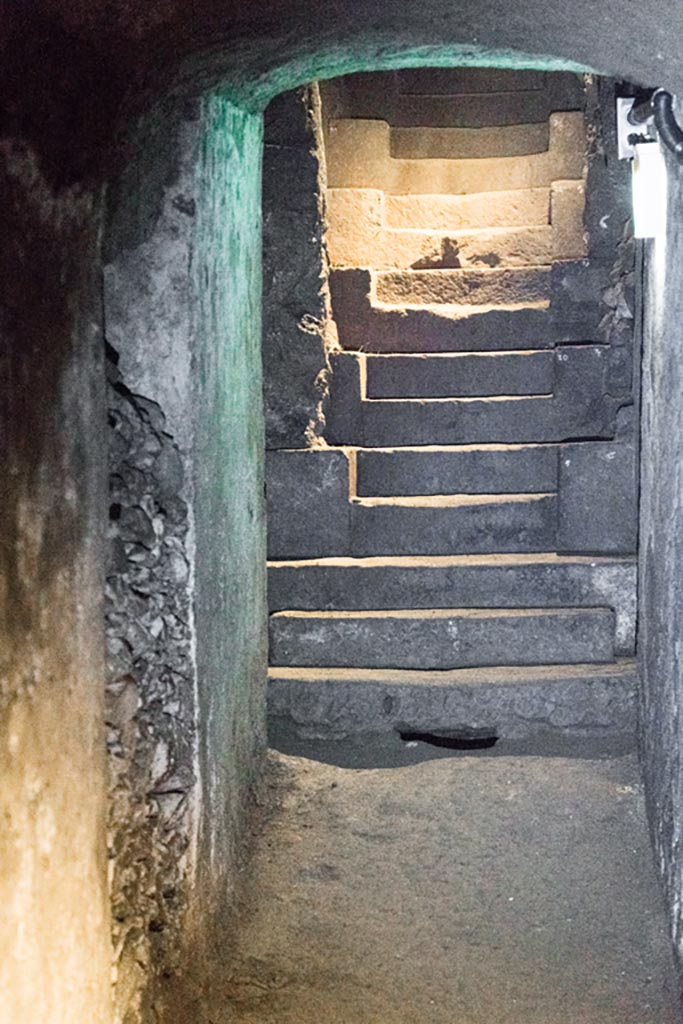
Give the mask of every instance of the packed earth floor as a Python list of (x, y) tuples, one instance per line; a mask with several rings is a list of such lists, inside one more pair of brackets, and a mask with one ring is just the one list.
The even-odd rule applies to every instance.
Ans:
[(588, 757), (476, 756), (458, 754), (399, 767), (353, 769), (272, 753), (269, 771), (270, 809), (260, 829), (238, 930), (239, 947), (227, 954), (217, 983), (203, 1005), (190, 1011), (193, 1024), (441, 1024), (676, 1024), (682, 1017), (665, 916), (649, 845), (636, 760), (631, 756)]

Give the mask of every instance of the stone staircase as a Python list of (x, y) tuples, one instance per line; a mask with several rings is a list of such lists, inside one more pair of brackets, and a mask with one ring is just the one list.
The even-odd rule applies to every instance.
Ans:
[(636, 479), (631, 373), (623, 351), (606, 343), (600, 329), (603, 270), (588, 259), (583, 223), (585, 131), (580, 92), (573, 77), (459, 71), (393, 75), (393, 93), (360, 76), (351, 116), (332, 119), (327, 131), (330, 286), (340, 345), (331, 356), (331, 382), (326, 411), (325, 448), (268, 453), (270, 652), (269, 713), (310, 738), (392, 730), (526, 737), (559, 730), (584, 735), (632, 734), (634, 728), (636, 585)]

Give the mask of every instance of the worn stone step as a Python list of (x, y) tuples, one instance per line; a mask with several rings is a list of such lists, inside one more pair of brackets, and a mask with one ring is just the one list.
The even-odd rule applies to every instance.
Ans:
[(319, 612), (283, 611), (271, 615), (269, 626), (271, 664), (284, 666), (443, 669), (502, 665), (573, 664), (611, 662), (614, 658), (614, 612), (608, 608), (554, 609), (452, 609)]
[(506, 156), (526, 157), (548, 151), (550, 136), (548, 122), (534, 123), (519, 122), (513, 125), (468, 128), (420, 126), (414, 127), (402, 127), (390, 126), (390, 155), (396, 159), (445, 159), (454, 160), (492, 158)]
[(383, 198), (383, 222), (387, 228), (408, 230), (457, 231), (487, 228), (542, 226), (549, 224), (551, 215), (550, 202), (551, 191), (549, 187), (491, 192), (480, 192), (468, 195), (428, 194), (398, 195), (385, 194), (379, 190), (330, 189), (334, 196), (373, 190)]
[(468, 194), (480, 192), (484, 181), (488, 191), (494, 191), (548, 187), (555, 180), (581, 177), (583, 173), (585, 145), (583, 115), (578, 112), (553, 113), (549, 119), (549, 145), (547, 151), (520, 158), (516, 156), (464, 159), (394, 159), (391, 155), (391, 128), (384, 120), (336, 119), (329, 123), (327, 156), (328, 187), (380, 188), (394, 194), (423, 194), (427, 193)]
[(465, 735), (491, 735), (503, 739), (527, 739), (548, 731), (570, 732), (574, 736), (626, 734), (636, 738), (638, 675), (634, 660), (625, 659), (606, 665), (505, 666), (434, 671), (379, 669), (270, 667), (268, 679), (268, 718), (285, 719), (303, 736), (329, 739), (368, 733), (449, 730)]
[(366, 399), (465, 397), (504, 395), (543, 395), (552, 393), (554, 382), (554, 353), (547, 351), (528, 350), (521, 352), (433, 355), (374, 355), (365, 357)]
[[(333, 268), (371, 267), (375, 269), (429, 269), (434, 267), (505, 266), (546, 265), (556, 260), (579, 259), (587, 253), (583, 228), (584, 185), (582, 181), (554, 182), (546, 201), (527, 211), (531, 218), (539, 217), (540, 223), (487, 226), (487, 210), (474, 207), (470, 212), (481, 216), (482, 223), (471, 227), (431, 227), (429, 221), (447, 220), (440, 198), (464, 199), (469, 197), (416, 197), (421, 200), (430, 199), (436, 207), (436, 213), (430, 213), (430, 203), (423, 203), (419, 209), (428, 220), (422, 225), (400, 228), (387, 225), (391, 200), (405, 197), (387, 197), (378, 189), (328, 189), (326, 195), (328, 228), (326, 237), (330, 263)], [(505, 193), (510, 199), (501, 210), (496, 194), (490, 194), (489, 216), (503, 221), (519, 201), (515, 199), (516, 193)], [(468, 211), (460, 209), (461, 216)]]
[(377, 302), (374, 276), (369, 269), (337, 269), (330, 274), (332, 309), (341, 345), (344, 349), (380, 353), (479, 351), (510, 349), (549, 348), (562, 343), (598, 341), (601, 336), (600, 323), (605, 311), (601, 297), (609, 282), (609, 267), (583, 261), (572, 261), (553, 265), (550, 271), (550, 307), (546, 300), (536, 304), (505, 302), (500, 305), (410, 305), (394, 306)]
[(546, 267), (526, 268), (447, 269), (394, 271), (380, 271), (375, 274), (375, 295), (378, 302), (398, 306), (425, 305), (513, 305), (549, 303), (551, 282), (550, 268)]
[[(581, 101), (570, 98), (559, 102), (537, 90), (512, 93), (495, 92), (454, 96), (446, 95), (419, 96), (415, 95), (399, 95), (392, 104), (375, 104), (374, 116), (381, 117), (396, 127), (418, 127), (423, 125), (438, 128), (475, 128), (546, 122), (550, 115), (559, 111), (580, 109)], [(371, 116), (373, 112), (369, 110), (364, 116)]]
[(554, 445), (473, 445), (468, 446), (379, 449), (361, 449), (356, 452), (356, 494), (360, 497), (418, 495), (496, 493), (527, 493), (556, 491), (558, 484), (558, 447)]
[(379, 499), (375, 498), (358, 499), (352, 503), (350, 521), (350, 553), (355, 556), (489, 553), (514, 551), (535, 552), (555, 550), (557, 537), (557, 496), (553, 494), (489, 495)]
[(635, 648), (637, 564), (635, 558), (560, 556), (553, 553), (527, 554), (509, 553), (486, 555), (455, 555), (420, 557), (329, 558), (298, 561), (270, 562), (268, 570), (268, 597), (270, 610), (368, 610), (386, 608), (444, 608), (456, 604), (460, 607), (575, 607), (608, 606), (614, 610), (616, 623), (615, 644), (619, 655), (632, 654)]
[[(326, 194), (328, 229), (326, 239), (332, 268), (371, 267), (375, 269), (427, 269), (435, 267), (547, 265), (554, 260), (579, 259), (587, 253), (583, 227), (584, 185), (583, 181), (563, 181), (554, 183), (545, 202), (527, 210), (529, 217), (538, 217), (541, 223), (509, 224), (487, 226), (487, 210), (470, 203), (470, 215), (480, 215), (483, 223), (460, 227), (431, 227), (430, 222), (448, 221), (447, 211), (437, 200), (448, 198), (462, 200), (475, 197), (415, 197), (421, 200), (430, 200), (437, 212), (431, 213), (429, 202), (420, 203), (417, 210), (426, 217), (425, 224), (407, 227), (394, 227), (387, 223), (392, 200), (406, 197), (387, 197), (378, 189), (328, 189)], [(517, 193), (505, 193), (511, 199), (501, 210), (496, 194), (488, 194), (491, 201), (488, 216), (502, 221), (519, 201), (514, 198)], [(460, 208), (461, 217), (468, 212)], [(458, 222), (457, 214), (449, 218)]]
[(520, 443), (558, 442), (571, 439), (615, 437), (617, 409), (631, 401), (630, 391), (611, 350), (604, 346), (566, 346), (555, 350), (553, 392), (551, 396), (423, 399), (363, 399), (360, 359), (352, 354), (337, 355), (332, 360), (333, 371), (326, 420), (325, 436), (330, 444), (380, 448), (406, 445), (460, 445), (515, 442)]

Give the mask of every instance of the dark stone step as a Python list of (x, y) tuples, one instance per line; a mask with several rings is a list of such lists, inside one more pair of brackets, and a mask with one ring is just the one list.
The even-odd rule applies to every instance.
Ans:
[(557, 497), (553, 494), (545, 495), (492, 495), (455, 498), (442, 503), (437, 497), (431, 505), (428, 499), (414, 499), (415, 504), (406, 504), (412, 499), (395, 499), (396, 503), (375, 503), (378, 499), (360, 499), (351, 505), (351, 533), (350, 552), (353, 556), (388, 555), (472, 554), (498, 552), (541, 552), (555, 549), (557, 532)]
[(502, 445), (487, 447), (479, 446), (444, 448), (399, 449), (389, 450), (361, 449), (356, 454), (356, 489), (358, 496), (384, 496), (489, 493), (527, 493), (556, 491), (558, 483), (558, 445)]
[(580, 260), (555, 264), (551, 269), (550, 303), (535, 305), (506, 303), (500, 306), (462, 305), (458, 307), (407, 308), (378, 304), (373, 300), (374, 286), (371, 271), (364, 269), (342, 269), (333, 271), (330, 276), (332, 307), (341, 345), (346, 349), (388, 353), (550, 348), (560, 343), (598, 341), (601, 336), (600, 321), (606, 309), (601, 302), (602, 291), (609, 286), (609, 265)]
[(487, 556), (397, 557), (356, 559), (344, 558), (270, 564), (268, 571), (268, 594), (270, 610), (367, 610), (387, 608), (445, 608), (455, 603), (460, 607), (577, 607), (610, 606), (615, 612), (617, 654), (632, 654), (635, 648), (637, 566), (635, 558), (594, 558), (548, 554), (495, 554)]
[(268, 686), (268, 718), (287, 720), (300, 735), (310, 738), (339, 739), (349, 736), (407, 730), (429, 732), (436, 730), (497, 736), (501, 741), (508, 739), (530, 739), (539, 734), (570, 732), (575, 737), (627, 734), (635, 739), (637, 717), (636, 704), (638, 685), (636, 662), (627, 660), (610, 665), (568, 665), (528, 667), (499, 667), (426, 672), (402, 670), (270, 668)]
[(445, 669), (502, 665), (530, 665), (604, 663), (614, 660), (614, 612), (606, 608), (572, 609), (465, 609), (400, 610), (367, 612), (279, 612), (271, 615), (269, 627), (271, 664), (281, 666), (420, 669)]
[(332, 358), (333, 369), (325, 435), (330, 444), (370, 447), (465, 444), (554, 442), (583, 438), (614, 438), (618, 408), (632, 400), (616, 357), (607, 346), (565, 346), (555, 351), (553, 393), (550, 397), (419, 400), (362, 400), (360, 368), (356, 356), (342, 353)]
[(366, 398), (419, 398), (464, 397), (503, 395), (543, 395), (552, 392), (554, 381), (554, 357), (551, 351), (527, 351), (511, 353), (489, 353), (416, 356), (368, 356), (366, 360)]

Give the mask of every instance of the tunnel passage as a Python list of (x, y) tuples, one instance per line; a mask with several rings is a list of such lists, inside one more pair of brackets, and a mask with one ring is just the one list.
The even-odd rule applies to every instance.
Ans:
[[(300, 330), (319, 331), (318, 359), (298, 379), (317, 377), (318, 395), (305, 429), (270, 418), (267, 461), (270, 633), (269, 703), (273, 743), (291, 743), (292, 732), (309, 740), (393, 731), (403, 735), (449, 729), (493, 730), (504, 742), (561, 734), (634, 738), (637, 506), (637, 403), (634, 399), (634, 250), (628, 227), (627, 180), (611, 143), (611, 83), (564, 73), (464, 69), (424, 69), (352, 76), (322, 84), (319, 96), (281, 98), (267, 119), (264, 198), (266, 267), (271, 270), (265, 305), (266, 401), (276, 393), (295, 357), (279, 335), (279, 362), (272, 359), (273, 306), (282, 292)], [(307, 169), (287, 200), (274, 183), (282, 173), (283, 149), (290, 169)], [(300, 212), (311, 189), (300, 246), (292, 235), (292, 219), (273, 205)], [(291, 277), (277, 278), (278, 258), (297, 268)]]

